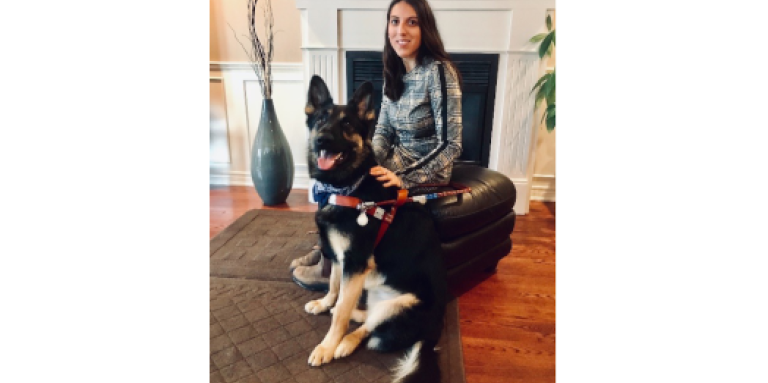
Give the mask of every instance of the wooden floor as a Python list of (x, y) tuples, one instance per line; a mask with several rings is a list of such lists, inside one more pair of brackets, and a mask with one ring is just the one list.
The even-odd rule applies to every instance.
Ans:
[[(500, 262), (495, 274), (479, 274), (458, 288), (462, 339), (467, 383), (555, 382), (555, 204), (531, 201), (529, 214), (518, 217), (512, 237), (513, 251)], [(251, 208), (314, 212), (317, 206), (308, 202), (306, 190), (293, 190), (285, 204), (272, 208), (264, 206), (252, 187), (230, 187), (210, 186), (210, 232), (211, 238)]]

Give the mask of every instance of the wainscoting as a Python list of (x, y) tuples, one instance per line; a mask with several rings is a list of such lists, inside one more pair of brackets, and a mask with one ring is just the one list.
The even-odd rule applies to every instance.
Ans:
[[(229, 185), (252, 186), (250, 171), (251, 146), (257, 130), (261, 113), (262, 96), (259, 82), (251, 66), (243, 62), (211, 62), (210, 68), (211, 104), (210, 157), (210, 185)], [(273, 63), (273, 98), (278, 119), (290, 145), (295, 165), (294, 188), (307, 189), (310, 181), (306, 164), (306, 147), (307, 133), (304, 110), (306, 101), (302, 63)]]
[(550, 175), (534, 174), (533, 178), (531, 200), (536, 201), (540, 201), (555, 202), (555, 189), (556, 184), (555, 179), (555, 175)]

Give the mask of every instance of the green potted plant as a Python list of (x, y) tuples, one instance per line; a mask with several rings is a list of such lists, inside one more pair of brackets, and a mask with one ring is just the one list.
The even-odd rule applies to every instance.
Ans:
[[(555, 83), (555, 70), (553, 69), (551, 73), (547, 73), (542, 76), (535, 85), (530, 93), (537, 91), (534, 103), (538, 106), (542, 100), (545, 102), (546, 106), (542, 120), (542, 122), (546, 122), (547, 131), (551, 132), (555, 127), (556, 116), (555, 97), (556, 90)], [(550, 56), (555, 46), (555, 31), (552, 27), (551, 15), (548, 15), (546, 19), (547, 33), (538, 34), (529, 40), (533, 43), (540, 43), (538, 53), (541, 59)]]

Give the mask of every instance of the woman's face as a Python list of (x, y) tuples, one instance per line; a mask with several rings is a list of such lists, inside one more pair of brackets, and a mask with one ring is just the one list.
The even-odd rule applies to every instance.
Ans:
[(415, 59), (417, 55), (421, 42), (421, 32), (416, 12), (410, 5), (402, 1), (393, 6), (390, 13), (390, 18), (388, 24), (388, 37), (390, 43), (399, 57), (403, 59)]

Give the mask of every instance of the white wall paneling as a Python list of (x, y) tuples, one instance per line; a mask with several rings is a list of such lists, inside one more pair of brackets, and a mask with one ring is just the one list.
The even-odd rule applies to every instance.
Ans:
[(229, 165), (230, 161), (227, 119), (226, 106), (223, 83), (221, 76), (211, 76), (210, 81), (210, 94), (211, 98), (210, 113), (210, 163), (220, 167)]
[[(338, 13), (339, 31), (339, 46), (347, 49), (380, 51), (383, 47), (385, 36), (385, 32), (386, 24), (382, 24), (382, 20), (386, 20), (386, 5), (384, 9), (340, 9)], [(359, 25), (367, 25), (371, 27), (360, 29)]]
[[(446, 47), (452, 47), (447, 50), (454, 52), (497, 52), (507, 50), (509, 46), (509, 31), (511, 30), (512, 14), (510, 10), (501, 11), (497, 10), (435, 10), (435, 16), (441, 36)], [(469, 27), (471, 26), (485, 26), (483, 27)], [(506, 30), (508, 33), (499, 33)]]
[[(344, 103), (339, 101), (339, 91), (341, 82), (339, 66), (339, 52), (337, 48), (303, 48), (303, 56), (305, 65), (303, 65), (305, 78), (304, 89), (308, 90), (310, 81), (313, 75), (318, 75), (324, 80), (329, 89), (331, 95), (336, 103)], [(303, 100), (306, 102), (306, 93)]]
[(534, 117), (534, 96), (530, 91), (536, 82), (540, 61), (535, 53), (513, 53), (502, 55), (499, 68), (506, 68), (504, 73), (499, 73), (499, 84), (496, 97), (497, 102), (494, 111), (494, 126), (492, 136), (490, 159), (490, 167), (510, 177), (516, 184), (518, 196), (515, 208), (527, 213), (532, 173), (529, 169), (533, 162), (534, 154), (532, 149), (535, 142)]
[(549, 175), (535, 174), (533, 177), (531, 200), (542, 201), (547, 201), (551, 202), (555, 201), (556, 189), (555, 175)]
[[(217, 140), (216, 153), (212, 142), (210, 168), (210, 183), (220, 185), (253, 185), (250, 175), (251, 147), (259, 124), (263, 99), (260, 89), (261, 85), (249, 63), (211, 62), (211, 71), (221, 71), (221, 76), (211, 77), (212, 88), (217, 81), (223, 87), (226, 103), (226, 150), (221, 148), (222, 140)], [(278, 119), (291, 149), (295, 165), (294, 188), (305, 188), (310, 184), (306, 162), (306, 132), (304, 108), (306, 101), (303, 68), (302, 64), (284, 63), (273, 63), (273, 99)], [(211, 136), (221, 135), (221, 123), (213, 124), (213, 107), (212, 110)], [(229, 162), (219, 161), (224, 151), (228, 152)]]

